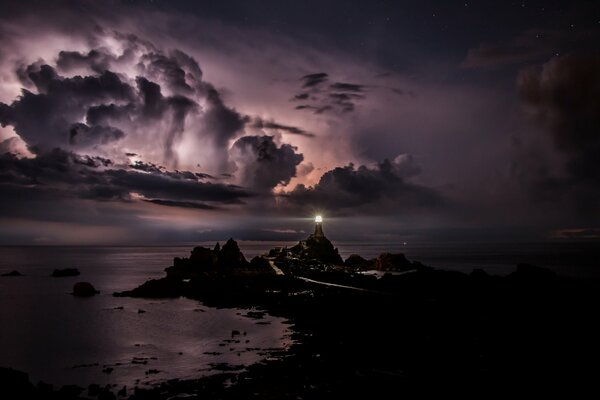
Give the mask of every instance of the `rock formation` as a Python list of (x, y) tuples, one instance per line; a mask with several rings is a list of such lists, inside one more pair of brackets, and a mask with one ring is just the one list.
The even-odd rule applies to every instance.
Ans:
[(7, 273), (5, 273), (0, 276), (5, 277), (18, 277), (23, 276), (19, 271), (15, 270), (12, 271)]
[(316, 260), (325, 263), (337, 265), (343, 265), (343, 260), (339, 254), (338, 249), (334, 247), (330, 240), (324, 235), (321, 222), (317, 222), (315, 226), (315, 232), (306, 239), (301, 241), (296, 245), (292, 247), (288, 250), (289, 255), (304, 260)]
[(193, 249), (189, 258), (174, 258), (173, 266), (166, 268), (167, 277), (178, 279), (192, 279), (210, 275), (255, 274), (259, 273), (270, 274), (273, 272), (268, 264), (255, 262), (249, 263), (240, 250), (236, 241), (231, 238), (221, 247), (218, 242), (213, 249), (201, 246), (198, 246)]
[(90, 282), (78, 282), (73, 286), (73, 290), (72, 294), (75, 296), (80, 297), (89, 297), (94, 296), (94, 295), (99, 293)]
[(396, 254), (388, 253), (383, 253), (377, 257), (375, 265), (377, 270), (384, 271), (405, 271), (415, 269), (415, 266), (406, 258), (404, 254), (400, 253)]

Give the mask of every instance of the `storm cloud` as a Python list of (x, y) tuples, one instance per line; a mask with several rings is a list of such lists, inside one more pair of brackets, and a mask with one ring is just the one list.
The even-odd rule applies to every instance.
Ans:
[(547, 195), (559, 196), (567, 194), (575, 197), (578, 206), (582, 211), (596, 213), (600, 208), (600, 56), (571, 55), (552, 59), (540, 68), (529, 68), (521, 72), (518, 79), (519, 93), (529, 115), (544, 131), (550, 137), (555, 149), (563, 156), (565, 161), (558, 174), (548, 174), (536, 182), (536, 189), (547, 191)]
[[(251, 195), (242, 188), (232, 185), (204, 182), (194, 173), (187, 171), (169, 171), (156, 166), (144, 164), (135, 164), (131, 167), (114, 165), (110, 160), (96, 156), (84, 156), (58, 149), (39, 154), (36, 158), (20, 158), (8, 152), (0, 156), (0, 180), (5, 200), (13, 194), (23, 193), (23, 189), (38, 195), (50, 190), (60, 197), (130, 202), (140, 199), (163, 205), (190, 208), (192, 204), (196, 204), (196, 208), (215, 209), (217, 205), (240, 204)], [(215, 203), (202, 205), (198, 202)]]
[(232, 157), (239, 169), (238, 174), (241, 180), (249, 187), (261, 192), (269, 192), (278, 185), (287, 185), (296, 174), (296, 168), (304, 159), (303, 155), (296, 153), (298, 149), (288, 144), (277, 145), (272, 136), (246, 136), (237, 140), (232, 147), (231, 151)]
[(361, 84), (345, 82), (335, 82), (327, 85), (329, 78), (329, 74), (323, 72), (305, 75), (301, 79), (303, 92), (297, 94), (292, 97), (291, 101), (302, 103), (294, 107), (297, 110), (306, 110), (318, 114), (329, 113), (342, 114), (354, 111), (357, 102), (365, 98), (366, 86)]
[(308, 188), (303, 185), (299, 185), (293, 190), (284, 196), (291, 204), (304, 208), (318, 210), (326, 210), (332, 214), (342, 214), (347, 212), (375, 214), (393, 211), (406, 213), (420, 208), (435, 207), (443, 205), (443, 197), (432, 189), (409, 182), (410, 178), (420, 174), (420, 169), (415, 163), (413, 157), (403, 154), (391, 161), (387, 159), (371, 167), (363, 165), (356, 167), (352, 164), (342, 167), (337, 167), (324, 173), (317, 184)]
[(161, 142), (162, 154), (156, 154), (156, 148), (152, 149), (154, 159), (173, 168), (197, 164), (191, 159), (181, 160), (177, 150), (183, 141), (212, 147), (212, 161), (205, 160), (203, 164), (214, 167), (215, 172), (229, 168), (227, 151), (231, 140), (244, 129), (244, 120), (239, 113), (225, 104), (215, 87), (202, 79), (202, 70), (194, 58), (176, 49), (166, 52), (134, 35), (100, 32), (99, 40), (109, 39), (119, 44), (121, 50), (110, 49), (105, 46), (94, 48), (87, 52), (60, 50), (54, 66), (41, 60), (18, 68), (15, 72), (24, 87), (21, 95), (10, 104), (0, 103), (0, 123), (4, 126), (10, 125), (34, 152), (48, 151), (56, 147), (93, 149), (98, 153), (115, 157), (109, 142), (123, 140), (123, 145), (137, 153), (148, 153), (148, 137)]

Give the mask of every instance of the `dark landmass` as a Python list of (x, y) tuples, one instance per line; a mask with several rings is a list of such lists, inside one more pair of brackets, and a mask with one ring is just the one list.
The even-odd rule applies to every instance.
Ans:
[(52, 272), (51, 276), (54, 277), (68, 277), (79, 276), (80, 274), (79, 270), (76, 268), (67, 268), (63, 269), (56, 269)]
[(99, 293), (99, 291), (94, 288), (94, 287), (91, 283), (87, 282), (78, 282), (74, 285), (72, 294), (75, 296), (80, 297), (90, 297), (95, 295)]
[(1, 275), (0, 276), (5, 277), (20, 277), (24, 275), (19, 272), (20, 271), (14, 270), (13, 271), (6, 273), (4, 273)]
[[(393, 398), (459, 394), (486, 398), (500, 396), (563, 394), (573, 397), (597, 392), (596, 383), (600, 368), (597, 362), (600, 353), (599, 328), (597, 312), (600, 298), (599, 281), (561, 278), (548, 269), (522, 263), (507, 277), (490, 276), (484, 270), (475, 270), (470, 274), (438, 270), (407, 260), (402, 254), (383, 254), (372, 261), (353, 254), (344, 263), (330, 241), (312, 236), (289, 249), (273, 249), (268, 255), (247, 261), (233, 240), (213, 249), (195, 247), (189, 258), (176, 258), (163, 279), (150, 280), (136, 288), (114, 295), (153, 298), (183, 296), (200, 301), (209, 306), (251, 308), (289, 319), (293, 326), (295, 344), (281, 357), (253, 365), (240, 372), (221, 367), (216, 375), (195, 380), (171, 380), (151, 388), (133, 388), (126, 390), (129, 400), (183, 398), (240, 399)], [(17, 392), (40, 396), (44, 389), (30, 385), (20, 374), (18, 379), (10, 380), (9, 385), (23, 385)], [(360, 272), (373, 267), (388, 272), (379, 278)], [(67, 398), (65, 392), (76, 393), (74, 389), (60, 389), (47, 398)], [(107, 399), (109, 388), (104, 388), (103, 397), (88, 389), (87, 396)]]

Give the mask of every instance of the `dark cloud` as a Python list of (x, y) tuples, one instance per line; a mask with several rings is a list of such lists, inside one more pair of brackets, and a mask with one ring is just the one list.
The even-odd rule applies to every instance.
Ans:
[(259, 117), (252, 118), (247, 118), (247, 126), (258, 129), (264, 129), (280, 131), (290, 134), (298, 135), (308, 137), (316, 137), (313, 133), (308, 132), (298, 127), (287, 125), (281, 124), (276, 122), (272, 120), (265, 120)]
[(349, 83), (336, 82), (336, 83), (330, 85), (330, 88), (335, 91), (340, 91), (357, 92), (363, 92), (365, 87), (364, 85)]
[(321, 84), (329, 79), (329, 75), (325, 73), (314, 73), (316, 74), (305, 75), (300, 80), (304, 82), (302, 88), (308, 90), (293, 96), (291, 101), (301, 101), (304, 103), (294, 107), (297, 110), (309, 110), (316, 114), (330, 113), (342, 114), (354, 111), (356, 102), (365, 98), (365, 92), (366, 86), (360, 84), (344, 82), (336, 82), (326, 86)]
[(291, 100), (307, 100), (309, 98), (310, 94), (308, 93), (302, 93), (295, 95), (293, 99)]
[(126, 135), (119, 129), (108, 126), (103, 126), (99, 125), (91, 126), (81, 123), (77, 123), (71, 126), (69, 133), (69, 144), (72, 146), (85, 147), (99, 144), (103, 145), (113, 141), (116, 141), (123, 138)]
[[(181, 62), (182, 61), (181, 52), (174, 53), (170, 56), (159, 53), (150, 52), (142, 56), (138, 65), (142, 70), (144, 75), (154, 79), (164, 81), (172, 93), (182, 95), (191, 95), (194, 91), (187, 78), (190, 78), (194, 81), (201, 79), (202, 74), (198, 64), (193, 65), (196, 76), (190, 71), (189, 76), (184, 69)], [(187, 57), (184, 61), (189, 65), (189, 60)]]
[[(122, 50), (117, 54), (101, 45), (86, 52), (63, 50), (58, 52), (55, 67), (41, 61), (18, 67), (16, 72), (20, 81), (27, 90), (11, 104), (0, 103), (0, 122), (3, 126), (11, 125), (30, 148), (47, 151), (55, 147), (88, 148), (105, 145), (111, 141), (131, 137), (127, 142), (128, 147), (141, 143), (142, 147), (133, 149), (141, 153), (146, 144), (146, 136), (153, 135), (152, 140), (161, 142), (163, 162), (171, 168), (178, 168), (180, 161), (176, 150), (185, 135), (198, 138), (200, 142), (213, 147), (213, 159), (203, 163), (214, 165), (214, 170), (225, 170), (230, 167), (227, 153), (230, 141), (244, 128), (244, 119), (239, 113), (224, 103), (218, 90), (202, 79), (203, 73), (197, 61), (180, 50), (162, 51), (152, 44), (133, 35), (98, 30), (96, 43), (108, 38), (119, 43)], [(73, 76), (61, 75), (58, 71), (83, 74)], [(113, 149), (106, 149), (114, 155)], [(129, 75), (135, 70), (135, 76)]]
[(104, 142), (109, 136), (114, 140), (122, 138), (125, 134), (105, 125), (95, 130), (91, 127), (84, 128), (83, 125), (75, 125), (84, 118), (89, 107), (95, 104), (105, 102), (133, 101), (135, 94), (133, 88), (123, 81), (115, 74), (109, 71), (104, 71), (101, 75), (84, 77), (78, 76), (67, 78), (59, 76), (51, 66), (31, 64), (27, 75), (39, 93), (34, 93), (24, 89), (21, 96), (10, 105), (0, 103), (0, 122), (2, 126), (11, 125), (21, 137), (31, 148), (44, 149), (48, 150), (56, 146), (67, 146), (80, 131), (85, 131), (86, 141), (89, 145), (94, 138)]
[(305, 104), (301, 105), (299, 105), (294, 108), (297, 110), (312, 110), (314, 114), (321, 114), (334, 109), (333, 108), (333, 107), (328, 105), (322, 106), (316, 106)]
[(301, 80), (303, 82), (303, 86), (301, 87), (307, 88), (317, 86), (324, 82), (328, 80), (328, 74), (323, 72), (322, 73), (318, 73), (308, 74), (302, 77)]
[(389, 212), (393, 209), (397, 212), (411, 212), (419, 208), (435, 207), (443, 204), (443, 200), (440, 194), (431, 189), (408, 182), (409, 178), (419, 174), (420, 170), (410, 156), (402, 155), (391, 161), (387, 159), (371, 168), (363, 165), (357, 168), (352, 164), (342, 167), (337, 167), (325, 173), (314, 187), (307, 188), (303, 185), (299, 185), (292, 191), (284, 195), (291, 205), (310, 210), (324, 210), (331, 214), (343, 214), (349, 210), (374, 214)]
[(364, 99), (364, 96), (352, 93), (330, 93), (329, 97), (331, 104), (335, 106), (335, 107), (343, 112), (349, 112), (354, 111), (355, 105), (354, 100)]
[(192, 202), (185, 202), (170, 200), (152, 199), (148, 199), (147, 202), (159, 205), (173, 207), (188, 208), (197, 209), (210, 210), (214, 210), (218, 209), (217, 207), (210, 205), (202, 203)]
[(218, 91), (210, 85), (206, 85), (207, 103), (206, 109), (203, 120), (207, 126), (209, 131), (213, 133), (217, 144), (221, 147), (228, 145), (230, 139), (233, 139), (237, 133), (241, 131), (244, 126), (244, 119), (236, 110), (228, 107), (224, 104)]
[(519, 74), (518, 83), (519, 94), (529, 113), (536, 122), (551, 136), (553, 145), (564, 157), (566, 161), (561, 174), (553, 174), (550, 168), (538, 171), (536, 189), (550, 196), (555, 196), (559, 193), (575, 197), (578, 207), (583, 211), (595, 213), (600, 209), (600, 55), (571, 55), (552, 59), (541, 68), (531, 68), (524, 70)]
[(231, 152), (232, 158), (238, 167), (238, 175), (247, 186), (261, 192), (269, 192), (276, 186), (280, 184), (285, 185), (289, 183), (290, 179), (296, 175), (296, 166), (302, 162), (304, 158), (302, 154), (296, 153), (297, 148), (287, 144), (282, 144), (279, 148), (274, 141), (272, 136), (246, 136), (237, 140), (232, 147)]
[(118, 59), (102, 49), (94, 49), (85, 54), (75, 51), (60, 51), (57, 58), (56, 65), (59, 70), (67, 72), (82, 69), (88, 69), (88, 68), (97, 73), (101, 73), (110, 69), (110, 65)]
[(49, 152), (39, 154), (36, 158), (21, 158), (9, 153), (0, 156), (0, 183), (4, 188), (3, 194), (22, 193), (25, 188), (34, 195), (50, 190), (65, 198), (80, 198), (97, 200), (132, 201), (136, 199), (134, 193), (157, 204), (163, 204), (159, 200), (170, 206), (176, 206), (177, 202), (181, 202), (183, 207), (190, 208), (190, 203), (208, 202), (220, 204), (238, 204), (250, 196), (248, 192), (236, 186), (201, 182), (197, 175), (188, 171), (169, 171), (152, 164), (134, 163), (131, 168), (113, 167), (111, 160), (101, 157), (79, 155), (59, 149), (55, 149)]

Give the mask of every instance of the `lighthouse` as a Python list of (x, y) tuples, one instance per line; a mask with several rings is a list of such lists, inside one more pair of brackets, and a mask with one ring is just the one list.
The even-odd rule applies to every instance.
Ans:
[(325, 237), (325, 236), (322, 229), (322, 222), (323, 220), (321, 215), (317, 215), (315, 218), (315, 230), (313, 236), (316, 237)]

